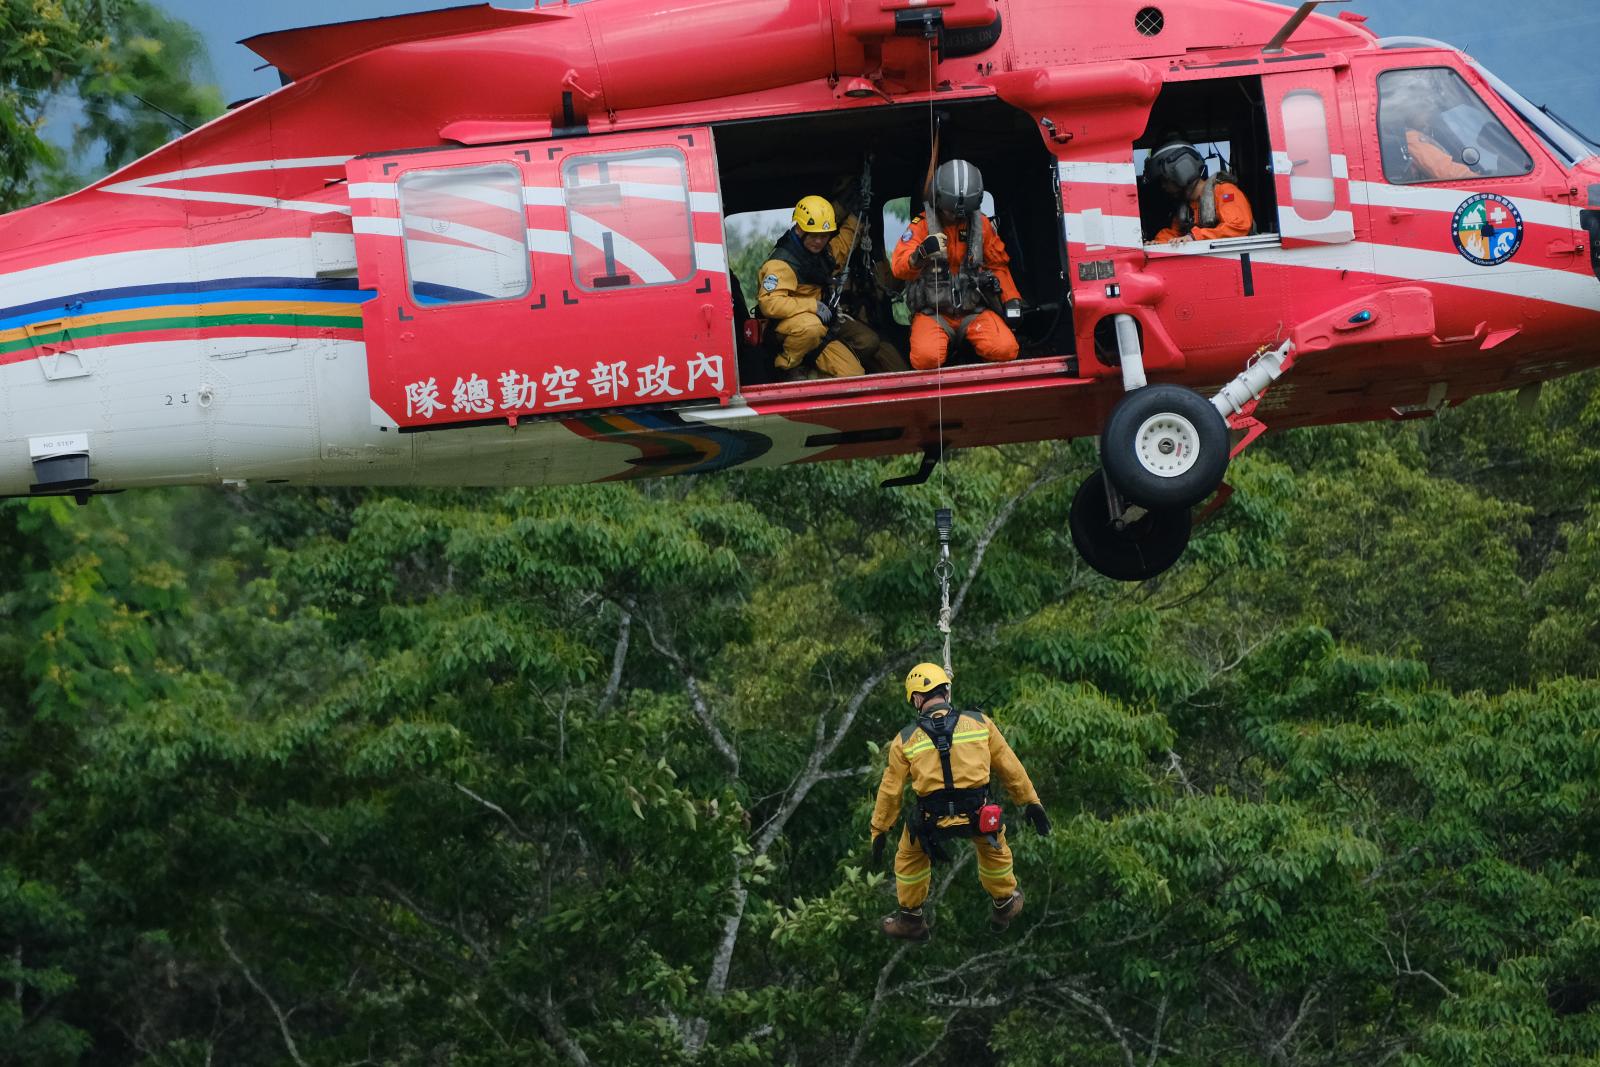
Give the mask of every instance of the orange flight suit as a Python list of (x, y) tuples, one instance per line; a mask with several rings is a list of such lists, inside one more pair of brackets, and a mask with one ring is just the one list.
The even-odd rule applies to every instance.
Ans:
[[(965, 336), (978, 356), (985, 361), (1002, 362), (1017, 359), (1020, 345), (1003, 318), (985, 307), (967, 328)], [(911, 325), (911, 366), (918, 370), (935, 369), (945, 364), (950, 336), (927, 313), (914, 313)], [(1009, 269), (1009, 256), (1004, 244), (987, 218), (980, 214), (984, 268), (994, 274), (999, 281), (1001, 303), (1022, 299)], [(911, 222), (892, 252), (891, 269), (896, 278), (909, 282), (920, 276), (921, 268), (911, 266), (911, 255), (928, 235), (927, 223), (923, 215), (917, 215)], [(953, 269), (959, 270), (966, 253), (966, 228), (959, 225), (945, 228), (948, 258)], [(956, 330), (966, 316), (958, 312), (941, 317)]]
[[(1181, 236), (1188, 236), (1199, 241), (1248, 236), (1254, 224), (1253, 212), (1245, 195), (1235, 184), (1219, 180), (1214, 187), (1218, 220), (1217, 226), (1207, 228), (1194, 226), (1185, 231), (1181, 229), (1177, 218), (1166, 228), (1157, 233), (1151, 243), (1167, 243)], [(1201, 218), (1201, 199), (1197, 197), (1190, 201), (1191, 218)]]
[(1407, 129), (1406, 134), (1407, 153), (1419, 180), (1428, 181), (1460, 180), (1474, 178), (1475, 174), (1470, 167), (1457, 161), (1446, 151), (1425, 134), (1415, 129)]

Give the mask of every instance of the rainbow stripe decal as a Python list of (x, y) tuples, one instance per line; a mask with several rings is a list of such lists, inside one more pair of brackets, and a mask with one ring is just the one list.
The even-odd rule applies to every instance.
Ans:
[(316, 279), (276, 277), (142, 285), (80, 293), (0, 310), (0, 365), (33, 357), (36, 349), (73, 350), (129, 343), (225, 336), (295, 337), (315, 334), (361, 340), (361, 305), (375, 296), (375, 291), (359, 289), (355, 279)]
[(629, 461), (634, 469), (602, 480), (624, 480), (633, 478), (718, 471), (749, 462), (770, 451), (773, 442), (761, 433), (690, 422), (674, 412), (655, 411), (597, 415), (580, 418), (567, 423), (568, 428), (587, 439), (632, 445), (639, 450), (639, 456)]

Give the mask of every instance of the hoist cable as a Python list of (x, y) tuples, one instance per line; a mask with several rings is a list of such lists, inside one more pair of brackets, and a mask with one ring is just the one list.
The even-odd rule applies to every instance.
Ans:
[[(952, 510), (947, 507), (935, 510), (935, 521), (939, 544), (939, 558), (934, 569), (940, 586), (940, 605), (937, 627), (942, 636), (942, 660), (945, 673), (953, 679), (952, 650), (952, 611), (950, 599), (950, 582), (953, 572), (950, 556), (950, 539), (952, 524)], [(927, 38), (929, 81), (929, 120), (931, 151), (928, 181), (925, 190), (924, 211), (932, 214), (927, 229), (942, 228), (937, 218), (935, 176), (938, 165), (939, 127), (932, 91), (935, 85), (934, 38)], [(945, 429), (943, 410), (942, 382), (945, 360), (941, 360), (935, 367), (938, 447), (938, 469), (941, 489), (948, 502), (949, 493), (944, 471)], [(939, 288), (934, 287), (934, 315), (943, 314), (938, 302)], [(946, 360), (951, 355), (947, 347)]]

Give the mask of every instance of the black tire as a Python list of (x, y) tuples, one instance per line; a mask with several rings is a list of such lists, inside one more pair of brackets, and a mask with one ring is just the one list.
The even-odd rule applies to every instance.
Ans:
[(1189, 389), (1167, 383), (1143, 387), (1126, 395), (1114, 409), (1101, 435), (1101, 459), (1107, 478), (1127, 500), (1153, 510), (1191, 508), (1215, 492), (1221, 484), (1229, 464), (1230, 434), (1226, 420), (1207, 399)]
[(1113, 525), (1106, 498), (1104, 472), (1096, 470), (1078, 489), (1069, 511), (1069, 527), (1076, 548), (1089, 566), (1106, 577), (1121, 581), (1144, 581), (1166, 571), (1181, 557), (1188, 543), (1191, 530), (1191, 515), (1189, 509), (1153, 510), (1120, 531)]

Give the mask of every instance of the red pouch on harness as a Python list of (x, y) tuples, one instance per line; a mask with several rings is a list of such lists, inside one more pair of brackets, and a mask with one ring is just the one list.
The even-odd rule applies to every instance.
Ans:
[(980, 809), (978, 819), (978, 828), (980, 833), (997, 833), (1001, 828), (1002, 810), (999, 804), (987, 804)]

